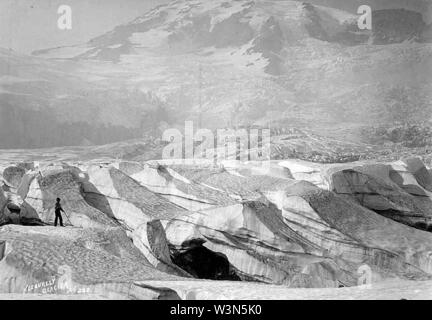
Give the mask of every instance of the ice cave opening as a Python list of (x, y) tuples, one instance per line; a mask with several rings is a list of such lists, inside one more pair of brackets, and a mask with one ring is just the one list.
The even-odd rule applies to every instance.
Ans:
[(225, 255), (220, 253), (214, 252), (201, 245), (184, 250), (172, 251), (172, 259), (175, 264), (193, 276), (200, 279), (219, 280), (241, 281), (241, 278), (237, 274)]

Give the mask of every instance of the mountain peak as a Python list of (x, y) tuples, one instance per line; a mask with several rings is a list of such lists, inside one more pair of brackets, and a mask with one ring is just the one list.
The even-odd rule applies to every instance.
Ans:
[(308, 2), (288, 1), (261, 1), (239, 0), (234, 1), (218, 0), (213, 1), (193, 0), (179, 0), (157, 7), (128, 23), (117, 27), (105, 34), (91, 40), (87, 44), (78, 46), (39, 51), (34, 54), (50, 57), (81, 59), (93, 59), (118, 63), (127, 60), (127, 56), (144, 55), (156, 55), (171, 56), (176, 54), (197, 53), (204, 49), (213, 48), (241, 48), (248, 45), (247, 52), (260, 54), (268, 60), (268, 70), (271, 75), (283, 72), (274, 66), (283, 54), (283, 49), (288, 46), (298, 45), (303, 40), (316, 40), (345, 45), (401, 43), (407, 40), (425, 41), (424, 33), (429, 32), (419, 13), (403, 9), (394, 9), (378, 10), (373, 13), (374, 27), (372, 32), (362, 32), (357, 26), (358, 16), (341, 10), (312, 4)]
[[(65, 92), (53, 84), (55, 98), (51, 101), (64, 107), (86, 105), (83, 101), (91, 101), (90, 107), (82, 111), (92, 110), (103, 118), (103, 125), (116, 124), (136, 131), (146, 127), (137, 120), (142, 118), (157, 127), (158, 123), (151, 117), (165, 118), (166, 110), (173, 111), (178, 122), (197, 119), (198, 113), (204, 126), (211, 129), (230, 124), (243, 125), (277, 123), (295, 123), (301, 126), (321, 126), (326, 129), (342, 121), (368, 125), (378, 119), (386, 119), (382, 106), (392, 103), (391, 88), (400, 83), (405, 84), (402, 91), (410, 94), (419, 106), (427, 105), (428, 98), (422, 89), (413, 90), (420, 82), (429, 83), (429, 46), (423, 44), (430, 29), (423, 21), (420, 14), (411, 10), (388, 9), (373, 11), (373, 31), (360, 31), (357, 24), (358, 16), (349, 12), (307, 2), (291, 1), (251, 1), (247, 0), (229, 1), (179, 0), (156, 8), (125, 24), (82, 45), (48, 50), (38, 53), (44, 57), (74, 59), (75, 75), (80, 79), (88, 77), (88, 88), (96, 88), (89, 97), (82, 87), (85, 82), (68, 80), (81, 89), (63, 99)], [(96, 144), (100, 141), (99, 133), (86, 128), (86, 137)], [(156, 105), (141, 96), (150, 91), (161, 99)], [(17, 104), (25, 104), (25, 95), (13, 96)], [(140, 114), (140, 109), (148, 109), (148, 118), (129, 115)], [(73, 118), (78, 114), (65, 111), (58, 117)], [(16, 89), (4, 86), (4, 90), (19, 92), (24, 91), (15, 83)], [(99, 106), (110, 106), (110, 112), (103, 111)], [(35, 90), (31, 92), (38, 96), (46, 90)], [(123, 112), (126, 103), (132, 111)], [(122, 100), (126, 97), (133, 97), (127, 103)], [(46, 83), (36, 85), (46, 89)], [(43, 105), (43, 99), (33, 99)]]

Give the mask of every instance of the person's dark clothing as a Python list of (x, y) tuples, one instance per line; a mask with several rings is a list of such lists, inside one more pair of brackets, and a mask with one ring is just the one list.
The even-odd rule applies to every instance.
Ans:
[(64, 211), (61, 206), (60, 203), (56, 203), (55, 208), (55, 219), (54, 226), (58, 226), (57, 225), (59, 219), (60, 225), (60, 226), (64, 227), (63, 222), (61, 212), (65, 212)]
[(54, 226), (57, 226), (58, 219), (60, 223), (60, 226), (64, 227), (62, 226), (64, 226), (63, 223), (62, 217), (60, 212), (56, 212), (55, 217), (55, 221)]

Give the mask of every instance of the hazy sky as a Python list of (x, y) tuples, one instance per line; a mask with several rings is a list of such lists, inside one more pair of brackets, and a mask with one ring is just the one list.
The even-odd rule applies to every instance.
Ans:
[[(168, 0), (0, 0), (0, 47), (12, 49), (19, 52), (28, 53), (34, 50), (85, 42), (92, 38), (108, 31), (119, 24), (128, 22), (155, 6), (170, 1)], [(57, 26), (59, 15), (57, 11), (60, 5), (69, 5), (72, 9), (72, 30), (59, 30)]]

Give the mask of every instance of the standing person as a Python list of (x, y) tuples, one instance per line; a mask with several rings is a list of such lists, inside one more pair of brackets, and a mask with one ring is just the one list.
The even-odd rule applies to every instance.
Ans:
[(64, 227), (62, 217), (61, 212), (65, 213), (60, 203), (61, 199), (59, 198), (56, 199), (55, 210), (55, 221), (54, 226), (57, 226), (57, 222), (59, 219), (60, 223), (60, 226)]

